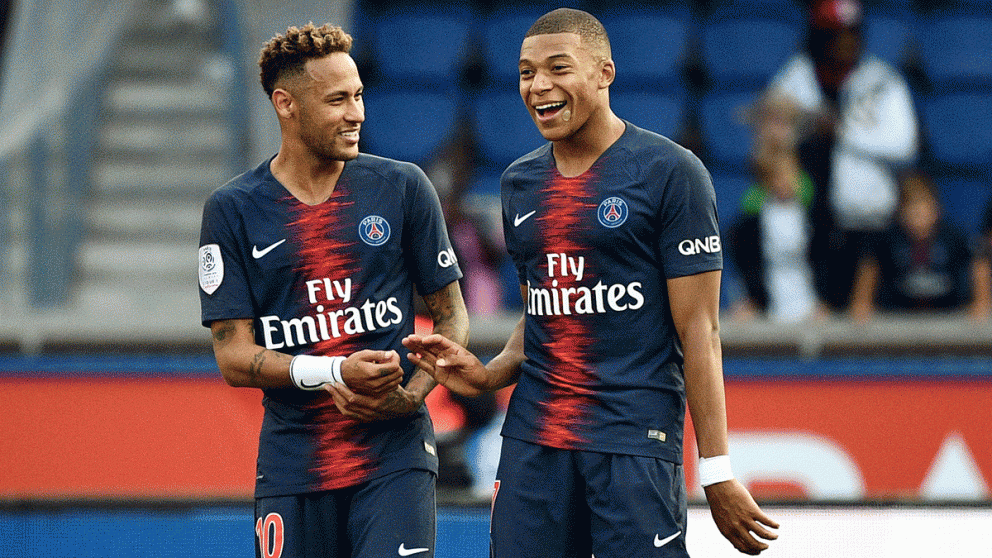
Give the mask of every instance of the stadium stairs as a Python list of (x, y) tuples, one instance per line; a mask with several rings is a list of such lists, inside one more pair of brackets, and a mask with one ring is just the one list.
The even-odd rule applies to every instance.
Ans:
[(226, 82), (231, 70), (218, 45), (216, 23), (207, 3), (146, 0), (128, 25), (120, 48), (107, 73), (93, 167), (93, 191), (84, 208), (85, 229), (78, 260), (80, 278), (74, 311), (81, 320), (100, 320), (104, 332), (116, 330), (134, 336), (134, 340), (154, 344), (157, 337), (179, 340), (199, 321), (196, 294), (196, 251), (202, 204), (209, 192), (229, 179)]

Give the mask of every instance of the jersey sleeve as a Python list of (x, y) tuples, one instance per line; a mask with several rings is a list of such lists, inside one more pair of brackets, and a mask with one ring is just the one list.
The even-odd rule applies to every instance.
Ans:
[(412, 276), (418, 292), (421, 296), (434, 293), (452, 282), (460, 279), (462, 274), (448, 235), (444, 216), (436, 189), (422, 170), (414, 165), (410, 165), (411, 170), (406, 195), (405, 211), (404, 252), (407, 256)]
[(668, 279), (723, 269), (722, 245), (718, 220), (715, 192), (709, 173), (695, 155), (683, 149), (670, 172), (662, 192), (659, 220), (661, 229), (658, 246), (659, 255)]
[(239, 250), (230, 201), (224, 203), (225, 196), (216, 191), (205, 203), (202, 217), (198, 258), (198, 278), (201, 307), (201, 323), (208, 328), (211, 322), (220, 319), (237, 319), (253, 317), (253, 312), (244, 262)]

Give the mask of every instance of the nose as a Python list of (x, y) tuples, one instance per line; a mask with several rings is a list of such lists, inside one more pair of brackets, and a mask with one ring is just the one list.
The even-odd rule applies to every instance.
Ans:
[(361, 97), (357, 99), (352, 98), (348, 105), (348, 109), (345, 113), (345, 119), (350, 122), (360, 123), (365, 120), (364, 103), (363, 98)]
[(533, 79), (532, 90), (536, 92), (544, 92), (549, 90), (553, 87), (551, 81), (548, 75), (542, 71), (537, 71)]

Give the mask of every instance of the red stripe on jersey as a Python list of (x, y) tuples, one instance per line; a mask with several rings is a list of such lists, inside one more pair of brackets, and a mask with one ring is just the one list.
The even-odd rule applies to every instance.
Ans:
[[(299, 273), (308, 280), (328, 279), (333, 280), (356, 279), (360, 267), (349, 249), (358, 240), (343, 240), (349, 238), (354, 239), (356, 232), (351, 220), (344, 215), (344, 210), (352, 203), (335, 200), (341, 193), (335, 192), (331, 199), (317, 206), (309, 206), (298, 201), (294, 207), (297, 218), (290, 226), (300, 246)], [(316, 413), (316, 438), (312, 470), (318, 475), (321, 489), (330, 490), (354, 485), (364, 481), (373, 468), (369, 455), (369, 448), (355, 442), (355, 432), (361, 425), (339, 413), (329, 394), (326, 398), (320, 398), (314, 405)], [(347, 356), (360, 348), (350, 335), (316, 342), (312, 354)], [(301, 303), (309, 315), (318, 315), (321, 306), (324, 314), (339, 309), (338, 301), (318, 300), (312, 304), (305, 296)], [(360, 291), (361, 285), (352, 283), (352, 293)]]
[[(537, 440), (553, 447), (569, 449), (586, 440), (577, 432), (595, 403), (590, 386), (594, 378), (587, 364), (587, 350), (591, 343), (589, 328), (576, 315), (558, 315), (543, 318), (551, 340), (547, 347), (550, 359), (547, 379), (550, 385), (546, 400), (539, 403), (542, 413), (537, 422)], [(542, 250), (546, 254), (562, 254), (573, 258), (584, 254), (588, 249), (574, 240), (585, 235), (580, 232), (580, 215), (596, 209), (586, 186), (592, 175), (591, 171), (578, 177), (567, 178), (556, 173), (548, 185), (545, 201), (546, 212), (538, 219), (544, 244)], [(555, 279), (559, 289), (576, 281), (574, 276), (557, 273), (553, 278), (547, 275), (548, 288)], [(547, 261), (541, 266), (547, 268)]]

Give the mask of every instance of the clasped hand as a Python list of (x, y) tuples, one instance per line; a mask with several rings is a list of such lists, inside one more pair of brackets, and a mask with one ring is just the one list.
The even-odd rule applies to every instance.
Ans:
[(411, 413), (417, 409), (422, 402), (402, 386), (403, 371), (400, 365), (400, 357), (396, 351), (361, 350), (349, 355), (342, 364), (341, 369), (344, 384), (326, 385), (325, 389), (330, 393), (337, 408), (343, 415), (356, 420), (368, 422), (394, 418)]

